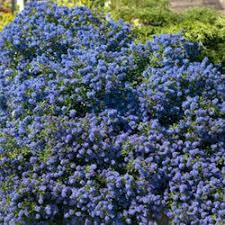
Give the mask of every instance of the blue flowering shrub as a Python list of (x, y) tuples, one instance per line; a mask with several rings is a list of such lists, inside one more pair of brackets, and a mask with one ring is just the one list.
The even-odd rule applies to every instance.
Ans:
[(73, 8), (59, 7), (50, 3), (31, 3), (0, 35), (0, 225), (117, 225), (121, 224), (144, 225), (165, 224), (188, 225), (221, 225), (225, 222), (225, 77), (206, 59), (198, 63), (198, 46), (188, 42), (179, 35), (162, 35), (145, 44), (135, 44), (128, 25), (121, 22), (108, 21), (83, 7)]

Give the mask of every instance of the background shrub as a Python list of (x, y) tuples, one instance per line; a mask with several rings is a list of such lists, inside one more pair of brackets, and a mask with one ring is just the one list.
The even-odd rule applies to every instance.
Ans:
[(7, 2), (4, 1), (2, 2), (0, 2), (0, 31), (9, 23), (13, 20), (14, 17), (11, 11), (11, 8), (9, 2), (5, 1)]
[(9, 23), (13, 20), (14, 16), (10, 13), (4, 13), (0, 12), (0, 31)]

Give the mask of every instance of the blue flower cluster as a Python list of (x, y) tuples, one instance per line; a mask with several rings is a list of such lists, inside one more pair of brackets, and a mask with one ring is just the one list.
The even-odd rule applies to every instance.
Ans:
[(198, 46), (188, 42), (179, 35), (162, 35), (145, 44), (135, 44), (129, 26), (120, 21), (116, 22), (107, 20), (90, 12), (88, 8), (73, 8), (59, 7), (51, 3), (31, 3), (0, 35), (0, 225), (121, 225), (125, 224), (140, 225), (172, 224), (179, 225), (221, 225), (225, 223), (225, 77), (206, 59), (198, 63)]

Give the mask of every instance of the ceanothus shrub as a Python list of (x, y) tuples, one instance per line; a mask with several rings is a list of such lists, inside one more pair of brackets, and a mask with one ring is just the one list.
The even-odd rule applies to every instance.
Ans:
[(117, 22), (107, 20), (83, 7), (70, 9), (49, 3), (31, 3), (0, 35), (0, 224), (9, 225), (121, 225), (125, 224), (140, 225), (166, 224), (187, 225), (221, 225), (225, 223), (225, 78), (207, 59), (198, 63), (198, 46), (188, 42), (179, 35), (163, 35), (145, 44), (136, 44), (129, 27), (121, 21)]

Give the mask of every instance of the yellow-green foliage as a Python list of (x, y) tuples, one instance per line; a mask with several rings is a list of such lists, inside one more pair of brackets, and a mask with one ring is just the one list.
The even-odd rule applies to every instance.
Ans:
[(12, 14), (11, 9), (11, 5), (10, 1), (2, 1), (0, 0), (0, 4), (2, 12), (1, 10), (0, 13), (0, 31), (9, 23), (13, 20), (15, 15)]
[(0, 31), (9, 23), (13, 20), (14, 17), (13, 14), (9, 13), (6, 13), (0, 12)]

